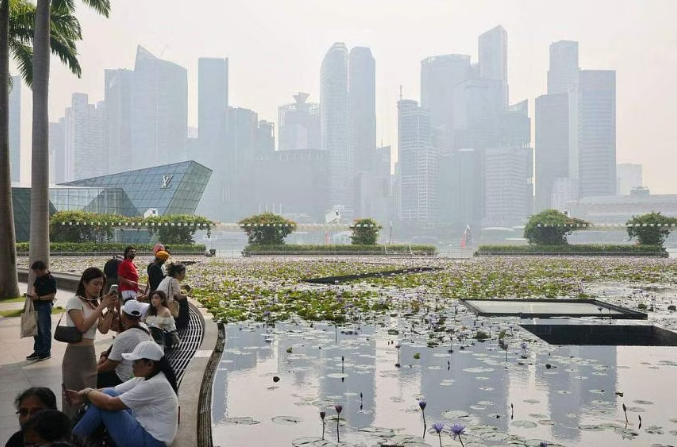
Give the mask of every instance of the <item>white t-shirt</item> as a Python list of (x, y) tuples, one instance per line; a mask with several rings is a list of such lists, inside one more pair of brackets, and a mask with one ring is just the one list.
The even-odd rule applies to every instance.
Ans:
[(178, 398), (164, 374), (161, 372), (147, 381), (141, 377), (136, 377), (114, 388), (120, 394), (119, 398), (126, 406), (132, 410), (133, 415), (142, 427), (152, 436), (159, 441), (169, 445), (174, 441), (178, 427)]
[(114, 341), (108, 358), (113, 361), (120, 362), (115, 369), (118, 378), (124, 382), (133, 377), (133, 361), (124, 359), (121, 353), (131, 353), (140, 342), (145, 341), (152, 340), (149, 334), (140, 329), (130, 328), (124, 331), (117, 336)]
[(177, 296), (181, 294), (181, 290), (179, 281), (175, 278), (167, 276), (162, 280), (157, 289), (157, 290), (161, 290), (166, 294), (168, 301), (172, 301), (176, 299), (176, 295)]
[[(81, 298), (76, 295), (68, 300), (66, 307), (66, 326), (75, 327), (74, 323), (70, 317), (69, 310), (78, 310), (83, 312), (83, 318), (88, 318), (93, 313), (94, 309), (89, 304), (85, 304)], [(98, 319), (92, 325), (82, 336), (84, 338), (91, 339), (95, 339), (96, 333), (98, 326)], [(96, 306), (98, 306), (93, 300), (90, 302)]]

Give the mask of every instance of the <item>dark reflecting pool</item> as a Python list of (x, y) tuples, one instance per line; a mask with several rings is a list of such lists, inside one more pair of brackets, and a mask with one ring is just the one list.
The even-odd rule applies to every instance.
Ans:
[[(454, 328), (453, 339), (423, 324), (408, 326), (395, 317), (380, 325), (357, 325), (340, 328), (329, 324), (289, 323), (266, 329), (263, 325), (227, 325), (226, 347), (214, 381), (212, 417), (214, 444), (221, 446), (408, 446), (441, 445), (432, 425), (438, 421), (447, 424), (440, 437), (443, 446), (462, 445), (449, 435), (450, 424), (465, 424), (464, 446), (528, 445), (611, 446), (627, 443), (640, 446), (677, 445), (677, 407), (674, 403), (674, 387), (677, 382), (677, 360), (674, 347), (550, 346), (519, 326), (517, 320), (506, 319), (477, 321), (466, 315), (464, 320), (446, 324)], [(480, 329), (491, 339), (481, 342), (472, 339)], [(340, 444), (337, 434), (336, 404), (342, 405), (339, 424)], [(419, 401), (425, 399), (426, 438)], [(324, 442), (320, 411), (326, 412)]]

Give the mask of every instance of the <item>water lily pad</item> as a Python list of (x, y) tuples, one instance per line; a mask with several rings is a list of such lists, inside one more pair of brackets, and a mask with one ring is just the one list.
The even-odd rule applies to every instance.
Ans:
[(255, 425), (260, 423), (261, 422), (255, 420), (250, 417), (229, 417), (231, 418), (226, 418), (225, 417), (224, 422), (228, 424), (243, 425)]
[(538, 427), (536, 423), (532, 421), (522, 420), (516, 420), (511, 422), (511, 426), (523, 428), (533, 428)]
[(601, 425), (593, 424), (581, 424), (577, 427), (581, 430), (586, 431), (603, 431), (604, 429)]
[(291, 416), (277, 416), (272, 418), (272, 421), (278, 424), (283, 425), (294, 425), (298, 424), (302, 422), (302, 419), (297, 417)]

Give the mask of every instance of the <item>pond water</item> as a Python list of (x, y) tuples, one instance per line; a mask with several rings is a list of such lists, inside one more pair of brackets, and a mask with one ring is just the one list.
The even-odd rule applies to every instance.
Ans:
[[(314, 323), (277, 323), (273, 329), (261, 324), (226, 325), (226, 347), (214, 379), (212, 419), (215, 446), (440, 446), (440, 440), (431, 426), (438, 421), (446, 424), (441, 436), (442, 445), (462, 445), (449, 434), (451, 423), (467, 426), (461, 438), (466, 447), (519, 445), (610, 446), (626, 442), (640, 446), (677, 445), (677, 408), (674, 404), (674, 385), (677, 381), (677, 352), (669, 347), (587, 346), (550, 346), (519, 327), (517, 318), (479, 319), (463, 311), (444, 322), (444, 328), (454, 328), (452, 341), (446, 331), (435, 331), (435, 321), (422, 320), (418, 323), (395, 317), (368, 324), (357, 324), (345, 327)], [(472, 339), (479, 329), (491, 338), (483, 343)], [(426, 437), (419, 401), (425, 400)], [(342, 405), (337, 435), (336, 403)], [(324, 441), (320, 411), (326, 412)], [(498, 340), (500, 332), (505, 331), (500, 345)]]

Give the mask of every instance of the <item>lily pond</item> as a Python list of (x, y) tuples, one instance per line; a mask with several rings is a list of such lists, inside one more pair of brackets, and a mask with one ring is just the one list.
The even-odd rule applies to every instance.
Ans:
[[(616, 346), (551, 346), (520, 326), (551, 320), (478, 317), (458, 302), (457, 297), (593, 298), (634, 310), (647, 308), (650, 323), (673, 331), (677, 326), (673, 313), (675, 263), (664, 260), (593, 260), (541, 258), (533, 259), (450, 261), (410, 261), (405, 265), (375, 265), (360, 261), (328, 261), (277, 261), (239, 266), (247, 275), (228, 279), (229, 284), (257, 283), (254, 293), (220, 301), (220, 307), (247, 300), (250, 319), (226, 324), (226, 347), (214, 378), (212, 420), (215, 446), (454, 446), (559, 446), (616, 445), (622, 441), (641, 446), (677, 445), (677, 412), (671, 391), (677, 379), (677, 352), (674, 347)], [(329, 275), (365, 275), (318, 285), (305, 283), (300, 279)], [(369, 276), (367, 272), (386, 272), (403, 266), (409, 268), (434, 266), (435, 270)], [(615, 325), (624, 323), (607, 318), (600, 310), (600, 317), (583, 319), (589, 324)], [(288, 310), (296, 306), (306, 306), (302, 313)], [(466, 296), (458, 287), (475, 292)]]
[[(190, 258), (186, 282), (192, 286), (191, 295), (226, 325), (225, 349), (214, 377), (212, 419), (215, 446), (375, 446), (568, 446), (613, 445), (662, 446), (677, 445), (677, 408), (674, 404), (674, 385), (677, 381), (677, 348), (664, 346), (552, 346), (519, 325), (547, 324), (552, 321), (503, 317), (477, 317), (458, 301), (462, 298), (594, 299), (648, 314), (648, 320), (638, 322), (677, 332), (677, 262), (671, 259), (625, 258), (481, 258), (458, 260), (439, 258), (322, 258)], [(51, 263), (52, 270), (79, 273), (87, 266), (103, 264), (104, 260), (56, 258)], [(600, 316), (583, 318), (585, 324), (614, 325), (629, 324), (606, 317), (600, 306)], [(138, 266), (152, 260), (139, 257)]]

